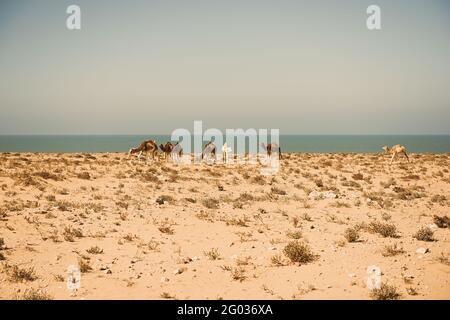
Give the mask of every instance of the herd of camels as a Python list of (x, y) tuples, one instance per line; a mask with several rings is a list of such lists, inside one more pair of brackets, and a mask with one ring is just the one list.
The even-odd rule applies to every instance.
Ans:
[[(129, 149), (128, 155), (139, 153), (137, 157), (139, 160), (143, 153), (149, 154), (154, 161), (158, 158), (158, 150), (162, 151), (163, 156), (166, 160), (170, 158), (175, 159), (179, 159), (183, 153), (182, 145), (178, 143), (174, 144), (170, 142), (166, 142), (166, 144), (158, 146), (155, 140), (145, 140), (138, 147)], [(385, 146), (382, 148), (386, 154), (392, 154), (390, 165), (398, 155), (404, 155), (409, 163), (409, 158), (405, 147), (398, 144), (391, 147)], [(278, 153), (279, 160), (282, 160), (281, 148), (278, 144), (272, 143), (266, 144), (262, 143), (261, 145), (270, 158), (273, 152)], [(213, 156), (214, 162), (216, 158), (216, 145), (210, 140), (203, 149), (201, 156), (202, 160), (206, 156)], [(225, 164), (228, 158), (228, 154), (231, 150), (226, 143), (222, 147), (222, 155), (223, 161)]]

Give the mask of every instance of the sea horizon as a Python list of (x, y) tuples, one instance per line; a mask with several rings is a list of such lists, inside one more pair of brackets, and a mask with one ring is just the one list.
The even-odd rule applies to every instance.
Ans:
[[(435, 134), (366, 134), (362, 135), (348, 134), (282, 134), (279, 139), (282, 152), (338, 153), (380, 153), (384, 145), (390, 145), (400, 144), (405, 146), (410, 153), (450, 153), (450, 134), (439, 135)], [(22, 134), (5, 134), (0, 136), (0, 152), (53, 152), (57, 153), (74, 152), (125, 152), (136, 146), (142, 141), (148, 139), (155, 139), (158, 144), (171, 141), (170, 135), (162, 134), (38, 134), (34, 135)]]

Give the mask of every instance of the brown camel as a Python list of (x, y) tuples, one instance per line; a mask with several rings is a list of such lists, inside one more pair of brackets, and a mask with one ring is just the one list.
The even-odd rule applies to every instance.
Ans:
[(162, 144), (161, 143), (159, 147), (160, 149), (163, 153), (166, 160), (166, 161), (168, 160), (171, 153), (174, 147), (174, 145), (170, 142), (166, 142), (166, 144), (164, 145)]
[(391, 165), (393, 161), (397, 154), (403, 154), (406, 158), (409, 163), (409, 156), (408, 158), (407, 152), (405, 147), (398, 144), (396, 145), (395, 145), (391, 148), (387, 147), (389, 146), (384, 146), (382, 149), (386, 152), (384, 153), (392, 154), (392, 157), (390, 163)]
[(281, 148), (278, 144), (272, 143), (265, 145), (267, 144), (263, 143), (261, 144), (265, 151), (266, 149), (267, 153), (267, 154), (270, 158), (273, 150), (274, 150), (276, 153), (278, 149), (278, 156), (280, 161), (282, 159)]
[(151, 155), (152, 159), (155, 160), (155, 158), (158, 148), (155, 140), (146, 140), (141, 143), (138, 148), (131, 148), (129, 151), (128, 155), (134, 154), (139, 152), (137, 159), (139, 160), (143, 152), (144, 152)]

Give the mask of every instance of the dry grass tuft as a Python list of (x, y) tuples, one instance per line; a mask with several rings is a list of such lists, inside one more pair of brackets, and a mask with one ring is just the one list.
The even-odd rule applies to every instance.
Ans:
[(101, 247), (95, 246), (93, 246), (86, 250), (86, 251), (91, 254), (101, 254), (103, 253), (103, 249), (99, 248)]
[(205, 251), (204, 254), (211, 260), (218, 260), (220, 259), (220, 255), (218, 251), (218, 248), (213, 248), (208, 251)]
[(426, 226), (421, 228), (412, 236), (415, 238), (420, 241), (428, 241), (426, 242), (436, 241), (433, 236), (434, 232), (435, 231), (431, 230), (428, 226)]
[(211, 198), (207, 198), (202, 201), (202, 203), (206, 208), (211, 209), (218, 209), (219, 207), (219, 201), (216, 199)]
[(399, 254), (405, 253), (404, 249), (396, 244), (392, 244), (394, 245), (387, 245), (383, 247), (382, 254), (384, 257), (388, 257), (395, 256)]
[(86, 273), (92, 271), (92, 268), (88, 259), (85, 259), (80, 257), (78, 260), (78, 264), (80, 272), (82, 273)]
[(10, 282), (14, 282), (33, 281), (37, 279), (37, 276), (33, 267), (27, 268), (21, 268), (16, 265), (12, 265), (5, 264), (4, 269), (9, 278)]
[(369, 231), (372, 232), (377, 233), (383, 236), (383, 237), (398, 238), (398, 234), (396, 226), (393, 224), (385, 223), (376, 221), (372, 221), (368, 226)]
[(51, 295), (44, 291), (40, 289), (37, 289), (31, 288), (25, 290), (22, 296), (18, 296), (17, 299), (20, 300), (52, 300), (53, 298)]
[(360, 236), (359, 231), (355, 228), (347, 228), (344, 233), (344, 236), (345, 238), (349, 243), (356, 242), (359, 240)]
[(245, 269), (242, 267), (236, 267), (238, 268), (233, 268), (231, 272), (232, 279), (238, 281), (242, 282), (243, 281), (247, 278), (245, 274)]
[(315, 260), (317, 256), (313, 254), (310, 247), (307, 243), (299, 241), (290, 241), (283, 250), (283, 253), (293, 262), (300, 263), (298, 264), (303, 264), (308, 263)]
[(375, 288), (371, 290), (370, 295), (372, 299), (377, 300), (398, 300), (401, 296), (401, 294), (396, 290), (398, 290), (395, 286), (382, 283), (384, 284), (381, 284), (380, 288)]
[(450, 219), (448, 216), (444, 216), (440, 217), (441, 216), (434, 215), (433, 218), (434, 223), (440, 228), (450, 228)]

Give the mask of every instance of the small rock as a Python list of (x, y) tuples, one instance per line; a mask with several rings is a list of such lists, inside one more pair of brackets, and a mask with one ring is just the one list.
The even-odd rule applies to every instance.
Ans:
[(184, 264), (188, 264), (189, 262), (193, 261), (193, 259), (189, 257), (186, 257), (182, 259), (182, 261)]
[(103, 273), (108, 274), (112, 274), (112, 271), (109, 269), (107, 269), (103, 271), (105, 272)]
[(421, 254), (425, 254), (429, 252), (430, 252), (428, 248), (426, 248), (420, 247), (422, 248), (418, 248), (416, 251), (416, 253)]
[(322, 195), (326, 198), (330, 199), (334, 199), (338, 197), (337, 194), (331, 191), (325, 191)]
[(176, 269), (175, 269), (173, 273), (176, 275), (179, 274), (181, 274), (188, 269), (184, 268), (178, 268)]
[(161, 277), (161, 282), (169, 282), (169, 279), (165, 277)]
[(276, 247), (269, 247), (268, 250), (276, 250)]

